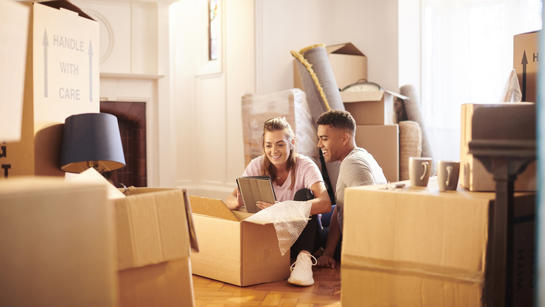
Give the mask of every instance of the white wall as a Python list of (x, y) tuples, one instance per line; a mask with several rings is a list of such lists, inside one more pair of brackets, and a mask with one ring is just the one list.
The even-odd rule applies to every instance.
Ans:
[(377, 1), (373, 0), (340, 0), (336, 1), (314, 0), (301, 0), (297, 1), (281, 0), (274, 1), (256, 0), (256, 42), (257, 92), (262, 93), (280, 90), (293, 87), (292, 58), (288, 50), (298, 50), (309, 45), (317, 43), (332, 44), (351, 41), (368, 57), (368, 80), (379, 83), (389, 89), (398, 90), (398, 0)]
[(253, 1), (239, 0), (224, 1), (222, 42), (221, 65), (209, 64), (207, 57), (207, 8), (206, 1), (181, 1), (171, 6), (171, 39), (173, 46), (173, 96), (177, 138), (172, 141), (177, 150), (176, 185), (189, 188), (193, 193), (222, 197), (234, 188), (234, 179), (242, 173), (244, 166), (240, 99), (243, 94), (255, 91), (254, 14)]

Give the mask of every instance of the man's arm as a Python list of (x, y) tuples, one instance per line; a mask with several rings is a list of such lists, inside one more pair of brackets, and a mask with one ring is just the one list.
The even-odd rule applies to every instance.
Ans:
[(314, 194), (315, 198), (309, 201), (312, 205), (310, 214), (313, 215), (321, 213), (326, 213), (331, 211), (331, 202), (328, 195), (327, 190), (323, 182), (321, 181), (315, 183), (311, 186), (311, 190)]
[(335, 268), (335, 263), (334, 254), (337, 246), (340, 239), (340, 229), (337, 217), (337, 207), (335, 207), (333, 211), (329, 227), (328, 237), (327, 238), (326, 247), (323, 254), (319, 257), (318, 262), (318, 266), (328, 267)]

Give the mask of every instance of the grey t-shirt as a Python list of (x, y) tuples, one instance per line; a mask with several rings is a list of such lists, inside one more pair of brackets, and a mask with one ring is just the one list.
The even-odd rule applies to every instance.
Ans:
[(355, 147), (342, 161), (340, 165), (339, 175), (337, 180), (335, 197), (336, 195), (337, 215), (341, 232), (343, 228), (343, 219), (344, 191), (346, 187), (388, 183), (381, 168), (372, 155), (363, 148)]

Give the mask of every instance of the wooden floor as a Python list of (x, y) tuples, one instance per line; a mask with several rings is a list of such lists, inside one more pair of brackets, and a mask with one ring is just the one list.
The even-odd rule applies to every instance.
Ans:
[(287, 307), (336, 306), (340, 306), (340, 292), (341, 286), (339, 269), (318, 268), (314, 268), (314, 273), (315, 285), (308, 287), (301, 287), (293, 286), (284, 281), (245, 287), (239, 287), (198, 276), (193, 275), (195, 302), (197, 307), (243, 306), (282, 306)]

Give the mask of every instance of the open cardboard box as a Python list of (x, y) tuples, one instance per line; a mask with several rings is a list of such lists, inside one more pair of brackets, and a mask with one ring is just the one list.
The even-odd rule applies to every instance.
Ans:
[(357, 125), (391, 125), (397, 123), (394, 107), (394, 101), (395, 97), (405, 99), (406, 97), (387, 90), (379, 90), (375, 91), (341, 91), (340, 94), (346, 110), (354, 117)]
[(191, 254), (192, 269), (194, 274), (218, 280), (240, 286), (245, 286), (282, 280), (289, 276), (290, 257), (289, 252), (282, 256), (279, 249), (277, 236), (273, 224), (258, 224), (245, 221), (245, 219), (253, 214), (245, 212), (229, 210), (222, 200), (193, 196), (189, 196), (193, 213), (193, 219), (199, 244), (199, 252)]
[[(351, 43), (347, 42), (345, 43), (335, 44), (326, 46), (329, 61), (334, 74), (337, 85), (341, 89), (362, 79), (367, 79), (367, 58), (364, 53)], [(294, 75), (294, 88), (298, 88), (303, 89), (298, 69), (294, 59), (293, 67)]]

